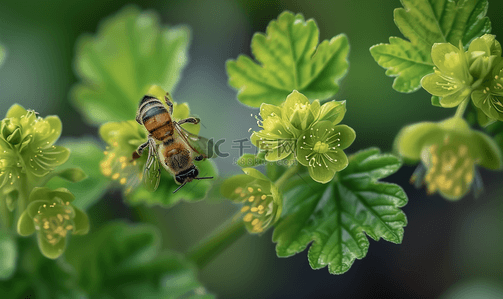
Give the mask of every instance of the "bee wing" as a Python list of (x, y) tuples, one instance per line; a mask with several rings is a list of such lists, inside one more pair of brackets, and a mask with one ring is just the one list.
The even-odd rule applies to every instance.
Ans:
[(161, 170), (159, 160), (158, 162), (157, 152), (155, 148), (155, 141), (149, 141), (149, 151), (147, 160), (143, 172), (142, 182), (146, 189), (152, 192), (156, 190), (158, 187), (161, 175)]
[(185, 129), (175, 122), (175, 127), (178, 133), (182, 138), (189, 146), (196, 155), (200, 155), (204, 158), (213, 158), (216, 156), (213, 152), (213, 141), (208, 139), (191, 133)]

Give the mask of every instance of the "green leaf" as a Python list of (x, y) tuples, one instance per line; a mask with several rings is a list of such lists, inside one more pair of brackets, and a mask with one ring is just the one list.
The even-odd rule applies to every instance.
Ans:
[(189, 202), (194, 202), (204, 199), (209, 191), (218, 175), (218, 171), (214, 162), (206, 159), (206, 160), (194, 163), (198, 169), (200, 177), (213, 177), (213, 179), (195, 180), (187, 184), (173, 195), (173, 191), (180, 186), (176, 184), (173, 176), (164, 169), (161, 170), (161, 175), (159, 187), (156, 191), (152, 192), (149, 191), (142, 185), (127, 195), (127, 202), (133, 205), (140, 204), (145, 204), (149, 206), (158, 205), (166, 208), (174, 205), (182, 200)]
[(379, 65), (387, 69), (386, 75), (396, 78), (392, 86), (397, 91), (407, 93), (417, 91), (421, 86), (422, 77), (433, 72), (433, 65), (431, 57), (431, 49), (434, 43), (450, 43), (457, 46), (460, 40), (465, 47), (475, 38), (491, 31), (491, 24), (486, 16), (488, 0), (435, 0), (402, 0), (403, 8), (397, 8), (394, 12), (395, 23), (402, 33), (409, 41), (396, 37), (390, 37), (390, 43), (376, 45), (370, 48), (370, 52)]
[[(46, 186), (50, 188), (64, 187), (71, 191), (76, 197), (73, 205), (82, 209), (88, 208), (101, 199), (110, 184), (108, 180), (104, 178), (100, 171), (99, 164), (104, 155), (102, 150), (96, 141), (91, 138), (87, 137), (78, 140), (72, 139), (65, 139), (60, 143), (65, 147), (70, 149), (71, 153), (68, 161), (64, 164), (57, 168), (57, 177), (52, 178)], [(76, 182), (67, 181), (70, 170), (74, 179), (78, 178), (83, 174), (87, 174), (86, 179)], [(59, 174), (65, 173), (65, 179)], [(80, 175), (77, 169), (82, 169)]]
[(16, 264), (18, 256), (17, 251), (17, 245), (14, 238), (7, 232), (3, 230), (0, 230), (0, 280), (5, 280), (10, 278), (13, 274), (16, 268)]
[(339, 87), (338, 82), (347, 72), (348, 64), (347, 57), (349, 50), (349, 44), (346, 36), (342, 34), (322, 42), (318, 46), (319, 36), (319, 31), (314, 19), (305, 20), (301, 14), (294, 15), (290, 12), (283, 12), (277, 19), (270, 22), (265, 34), (257, 33), (253, 36), (251, 43), (252, 52), (257, 62), (253, 61), (249, 56), (241, 55), (235, 60), (227, 60), (226, 67), (230, 85), (238, 90), (238, 100), (251, 107), (258, 107), (263, 103), (280, 104), (293, 90), (297, 90), (311, 99), (326, 99), (337, 93)]
[(285, 212), (275, 229), (272, 240), (277, 243), (276, 250), (279, 257), (287, 257), (303, 251), (309, 243), (313, 242), (308, 253), (309, 263), (313, 269), (319, 269), (328, 265), (330, 274), (341, 274), (348, 271), (356, 258), (361, 259), (367, 254), (369, 243), (366, 234), (376, 241), (381, 238), (394, 243), (401, 243), (403, 236), (403, 227), (408, 223), (405, 214), (399, 209), (407, 203), (407, 197), (401, 186), (376, 181), (397, 171), (401, 166), (401, 160), (395, 156), (380, 153), (379, 149), (368, 149), (350, 156), (350, 163), (348, 167), (336, 175), (338, 179), (324, 185), (314, 183), (292, 190), (284, 208)]
[(77, 43), (75, 66), (76, 74), (81, 82), (74, 86), (71, 92), (71, 98), (76, 107), (82, 112), (88, 122), (95, 124), (99, 124), (111, 121), (121, 121), (133, 118), (141, 98), (152, 84), (156, 84), (169, 91), (174, 90), (179, 79), (181, 73), (187, 62), (187, 52), (190, 36), (190, 30), (186, 27), (171, 28), (164, 26), (160, 27), (158, 14), (151, 11), (141, 12), (138, 8), (129, 6), (104, 21), (99, 27), (97, 34), (93, 36), (87, 35), (80, 37)]
[(389, 37), (390, 44), (380, 44), (372, 46), (370, 49), (371, 54), (376, 62), (382, 67), (387, 69), (386, 75), (390, 77), (396, 77), (393, 83), (393, 88), (397, 91), (405, 93), (409, 93), (418, 90), (421, 86), (421, 81), (422, 77), (433, 72), (433, 64), (431, 60), (430, 53), (426, 51), (422, 52), (410, 42), (397, 37)]
[(160, 252), (161, 243), (160, 234), (154, 227), (146, 225), (138, 225), (134, 226), (119, 222), (108, 224), (98, 231), (83, 237), (79, 237), (79, 242), (72, 242), (66, 253), (67, 259), (77, 269), (79, 285), (93, 298), (97, 296), (102, 298), (187, 298), (192, 295), (206, 293), (196, 279), (195, 268), (178, 254), (170, 251)]

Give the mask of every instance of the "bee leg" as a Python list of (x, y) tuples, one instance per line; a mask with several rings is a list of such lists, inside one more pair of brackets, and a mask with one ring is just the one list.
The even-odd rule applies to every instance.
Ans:
[(168, 107), (169, 107), (169, 111), (172, 116), (173, 113), (173, 104), (170, 100), (168, 96), (168, 93), (165, 97), (165, 101)]
[(139, 146), (135, 152), (133, 152), (132, 156), (132, 160), (138, 159), (142, 154), (145, 148), (149, 145), (149, 141), (147, 141)]
[(201, 121), (200, 120), (199, 118), (192, 117), (190, 117), (179, 121), (178, 124), (180, 125), (184, 123), (188, 123), (197, 124)]

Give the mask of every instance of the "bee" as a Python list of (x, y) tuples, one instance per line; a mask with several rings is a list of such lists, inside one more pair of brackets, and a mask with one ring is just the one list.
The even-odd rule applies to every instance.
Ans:
[(164, 98), (167, 108), (158, 98), (149, 95), (145, 95), (140, 102), (136, 115), (136, 120), (139, 124), (144, 126), (149, 133), (147, 141), (139, 146), (136, 151), (132, 154), (133, 160), (137, 159), (142, 155), (146, 148), (148, 148), (148, 156), (143, 173), (143, 181), (148, 190), (155, 191), (157, 188), (160, 180), (161, 170), (159, 164), (163, 166), (167, 171), (174, 175), (175, 182), (180, 185), (173, 193), (177, 192), (181, 188), (193, 180), (211, 179), (214, 177), (198, 177), (199, 171), (192, 161), (200, 161), (208, 157), (207, 153), (208, 149), (208, 141), (207, 139), (191, 133), (180, 126), (185, 123), (197, 124), (201, 121), (197, 118), (191, 117), (178, 121), (172, 120), (173, 108), (173, 102), (168, 92)]

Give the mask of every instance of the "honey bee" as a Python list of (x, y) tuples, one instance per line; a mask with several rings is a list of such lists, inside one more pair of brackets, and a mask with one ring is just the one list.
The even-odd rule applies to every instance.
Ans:
[(173, 102), (168, 92), (164, 98), (167, 108), (158, 98), (149, 95), (145, 95), (140, 102), (136, 115), (136, 120), (139, 124), (144, 126), (149, 133), (147, 141), (139, 146), (136, 151), (132, 154), (134, 160), (140, 157), (148, 146), (148, 156), (143, 173), (143, 181), (148, 190), (155, 191), (157, 188), (160, 180), (161, 170), (159, 164), (163, 166), (167, 171), (174, 175), (175, 182), (180, 185), (173, 193), (177, 192), (182, 187), (193, 180), (211, 179), (214, 177), (198, 177), (199, 171), (192, 161), (200, 161), (208, 157), (207, 153), (208, 149), (208, 141), (207, 139), (191, 133), (184, 129), (181, 125), (187, 123), (198, 124), (200, 120), (198, 118), (190, 117), (177, 122), (171, 117), (173, 113)]

